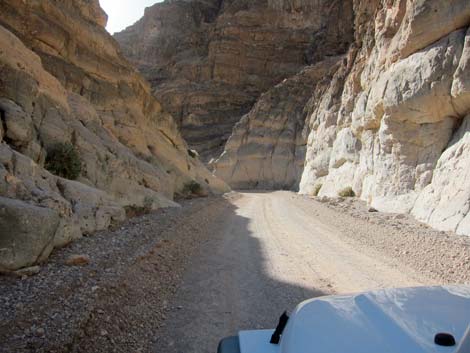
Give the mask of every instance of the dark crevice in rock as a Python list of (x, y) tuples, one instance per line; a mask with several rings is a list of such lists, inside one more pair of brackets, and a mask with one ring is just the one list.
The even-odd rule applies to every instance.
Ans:
[(174, 148), (178, 149), (178, 147), (168, 134), (166, 134), (163, 130), (159, 130), (162, 135), (172, 144)]
[(6, 135), (7, 128), (6, 123), (6, 114), (4, 110), (2, 109), (0, 109), (0, 118), (3, 130), (3, 133)]
[(16, 150), (14, 141), (10, 138), (8, 136), (8, 129), (6, 121), (6, 112), (2, 109), (0, 109), (0, 118), (2, 126), (3, 132), (3, 140), (12, 148)]

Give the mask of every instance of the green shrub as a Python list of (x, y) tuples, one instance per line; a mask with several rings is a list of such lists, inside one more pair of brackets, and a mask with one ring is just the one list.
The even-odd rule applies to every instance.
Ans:
[(184, 184), (182, 192), (186, 195), (195, 194), (197, 195), (198, 194), (202, 193), (203, 190), (200, 184), (195, 181), (191, 181), (185, 184)]
[(82, 170), (82, 162), (80, 158), (79, 153), (73, 145), (69, 143), (60, 143), (55, 145), (48, 151), (45, 164), (45, 168), (55, 175), (68, 179), (73, 180), (77, 179), (80, 174)]
[(312, 195), (312, 196), (316, 196), (314, 197), (318, 196), (319, 193), (322, 187), (322, 184), (316, 184), (313, 190)]
[(149, 196), (145, 196), (143, 203), (143, 206), (146, 210), (151, 211), (154, 203), (154, 198)]
[(338, 192), (338, 195), (342, 197), (355, 197), (355, 194), (352, 188), (353, 187), (347, 187)]

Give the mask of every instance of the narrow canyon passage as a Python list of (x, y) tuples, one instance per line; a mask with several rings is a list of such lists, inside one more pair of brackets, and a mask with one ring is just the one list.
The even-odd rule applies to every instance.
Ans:
[[(36, 275), (24, 278), (0, 277), (0, 304), (2, 319), (0, 326), (0, 352), (112, 352), (201, 353), (214, 353), (221, 337), (236, 334), (239, 329), (273, 328), (283, 310), (291, 310), (301, 301), (317, 296), (370, 290), (378, 288), (457, 283), (470, 283), (470, 242), (468, 237), (436, 231), (404, 215), (368, 212), (365, 204), (353, 199), (330, 199), (324, 202), (290, 192), (233, 192), (223, 196), (181, 200), (181, 208), (161, 209), (152, 213), (133, 218), (115, 229), (96, 233), (55, 252)], [(67, 266), (67, 259), (77, 253), (90, 258), (86, 266)]]
[(418, 285), (432, 282), (406, 268), (385, 263), (383, 256), (371, 253), (372, 249), (356, 244), (346, 243), (342, 238), (348, 235), (323, 221), (321, 215), (309, 210), (310, 201), (288, 192), (244, 193), (232, 203), (236, 208), (222, 215), (212, 230), (215, 239), (205, 245), (195, 257), (183, 279), (183, 284), (171, 304), (176, 310), (172, 311), (157, 338), (155, 352), (193, 353), (214, 352), (219, 339), (225, 335), (235, 334), (238, 329), (267, 328), (275, 326), (278, 316), (285, 310), (291, 310), (300, 301), (320, 295), (361, 291), (385, 287)]
[[(367, 0), (118, 0), (0, 0), (0, 353), (216, 353), (219, 340), (245, 329), (273, 328), (284, 311), (292, 311), (301, 301), (327, 295), (355, 293), (383, 288), (459, 284), (470, 285), (470, 0), (371, 1)], [(330, 314), (315, 314), (325, 329), (324, 319)]]

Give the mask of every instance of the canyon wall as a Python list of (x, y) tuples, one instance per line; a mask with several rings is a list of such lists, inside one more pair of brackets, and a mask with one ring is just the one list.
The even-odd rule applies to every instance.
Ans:
[[(120, 55), (118, 45), (103, 27), (107, 19), (97, 0), (34, 0), (28, 1), (2, 0), (0, 6), (0, 271), (9, 271), (46, 259), (54, 247), (65, 245), (72, 240), (122, 221), (125, 217), (125, 207), (153, 209), (177, 205), (172, 201), (174, 196), (185, 193), (195, 185), (199, 194), (228, 191), (226, 184), (214, 177), (188, 148), (171, 116), (151, 94), (150, 87), (127, 60)], [(52, 174), (44, 168), (51, 151), (59, 145), (73, 146), (79, 158), (81, 172), (77, 179), (72, 181)]]
[[(309, 117), (310, 132), (305, 168), (300, 185), (300, 192), (310, 193), (321, 184), (319, 195), (334, 196), (343, 188), (351, 187), (357, 195), (379, 210), (394, 212), (410, 212), (418, 219), (428, 223), (441, 230), (451, 230), (461, 234), (469, 234), (470, 181), (465, 177), (470, 167), (464, 152), (468, 147), (468, 131), (467, 116), (470, 111), (469, 75), (466, 69), (469, 58), (469, 46), (470, 4), (466, 1), (454, 1), (423, 0), (411, 1), (355, 2), (356, 20), (356, 34), (356, 41), (345, 67), (346, 74), (340, 73), (341, 79), (332, 83), (330, 90), (342, 92), (340, 96), (325, 94), (318, 110)], [(456, 151), (463, 153), (457, 158)]]
[[(148, 8), (142, 20), (116, 36), (123, 50), (103, 28), (107, 19), (96, 0), (3, 0), (0, 4), (0, 266), (0, 271), (9, 271), (41, 261), (56, 247), (124, 220), (126, 207), (153, 209), (175, 205), (173, 197), (191, 192), (202, 194), (228, 191), (228, 186), (204, 167), (192, 147), (199, 151), (204, 162), (223, 152), (211, 165), (217, 175), (236, 188), (293, 189), (309, 195), (334, 196), (347, 187), (377, 210), (407, 213), (439, 229), (470, 235), (470, 3), (466, 0), (362, 0), (340, 1), (314, 0), (248, 0), (167, 1)], [(80, 173), (75, 181), (52, 174), (45, 167), (58, 144), (73, 146), (80, 159)], [(150, 86), (124, 56), (136, 64)], [(191, 145), (184, 143), (179, 128)]]
[[(322, 91), (327, 88), (338, 64), (342, 57), (332, 57), (315, 65), (307, 67), (297, 74), (287, 79), (269, 90), (260, 97), (252, 109), (235, 125), (232, 135), (227, 142), (223, 153), (215, 162), (216, 174), (236, 189), (297, 189), (301, 178), (305, 159), (308, 128), (305, 123)], [(315, 91), (317, 96), (312, 96)]]
[(153, 91), (165, 110), (170, 111), (179, 124), (183, 137), (200, 153), (203, 160), (207, 161), (219, 155), (234, 126), (252, 107), (260, 95), (285, 79), (300, 72), (302, 68), (330, 56), (335, 56), (346, 51), (353, 38), (352, 24), (353, 20), (352, 1), (302, 0), (291, 1), (269, 0), (250, 1), (246, 0), (223, 0), (195, 1), (174, 0), (160, 3), (146, 9), (144, 17), (138, 22), (124, 31), (115, 35), (126, 57), (136, 64), (152, 85)]
[[(298, 188), (301, 193), (323, 196), (337, 196), (342, 189), (351, 188), (356, 195), (380, 211), (410, 213), (420, 220), (440, 229), (470, 235), (470, 169), (469, 150), (470, 76), (469, 71), (470, 49), (470, 3), (465, 0), (381, 0), (355, 0), (353, 5), (354, 17), (354, 40), (343, 60), (339, 61), (326, 87), (312, 78), (311, 98), (305, 106), (294, 106), (291, 111), (308, 110), (306, 121), (297, 123), (298, 128), (303, 126), (302, 133), (282, 122), (289, 119), (296, 122), (295, 114), (288, 113), (288, 118), (279, 119), (277, 107), (262, 114), (258, 112), (260, 105), (265, 105), (263, 96), (235, 129), (223, 154), (216, 164), (217, 173), (234, 186)], [(275, 168), (294, 175), (288, 178), (269, 171), (274, 169), (254, 160), (269, 162), (277, 155)], [(300, 167), (299, 146), (306, 141), (304, 165)], [(289, 153), (285, 152), (286, 138), (277, 138), (285, 133), (289, 138)], [(278, 123), (287, 127), (280, 133)], [(260, 135), (260, 125), (264, 131)]]

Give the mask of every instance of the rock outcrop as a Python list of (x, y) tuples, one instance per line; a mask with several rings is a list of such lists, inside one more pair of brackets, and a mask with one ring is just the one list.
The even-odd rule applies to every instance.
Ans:
[[(470, 182), (467, 176), (470, 166), (466, 153), (468, 149), (468, 115), (470, 111), (470, 77), (469, 73), (470, 41), (470, 2), (463, 0), (421, 0), (417, 1), (397, 0), (355, 0), (353, 5), (354, 17), (354, 40), (343, 60), (339, 62), (326, 87), (313, 79), (309, 103), (291, 107), (289, 111), (309, 111), (305, 123), (298, 121), (297, 126), (303, 126), (302, 135), (308, 134), (303, 171), (297, 153), (278, 153), (288, 157), (276, 162), (275, 166), (286, 173), (301, 174), (300, 182), (292, 176), (286, 184), (283, 177), (266, 169), (276, 150), (285, 148), (285, 139), (275, 140), (279, 133), (277, 122), (284, 125), (286, 120), (277, 116), (277, 107), (268, 108), (263, 114), (257, 113), (260, 106), (267, 106), (263, 95), (253, 109), (234, 130), (225, 151), (216, 165), (217, 173), (237, 187), (279, 187), (298, 188), (301, 193), (336, 197), (341, 190), (350, 187), (358, 197), (367, 201), (375, 210), (411, 213), (417, 218), (439, 229), (469, 235)], [(304, 137), (290, 139), (290, 146), (301, 146)], [(265, 118), (273, 115), (273, 122)]]
[[(356, 21), (370, 17), (362, 26), (356, 23), (356, 41), (345, 69), (346, 75), (339, 72), (343, 79), (331, 83), (331, 91), (342, 91), (341, 95), (323, 95), (323, 105), (334, 109), (318, 109), (309, 119), (311, 130), (305, 167), (300, 186), (300, 192), (310, 193), (321, 184), (320, 195), (333, 196), (344, 187), (351, 186), (355, 193), (379, 210), (394, 212), (410, 212), (418, 218), (441, 230), (451, 230), (463, 234), (470, 234), (464, 225), (468, 212), (470, 185), (458, 168), (460, 162), (451, 157), (454, 146), (466, 149), (463, 119), (470, 110), (468, 75), (465, 71), (468, 55), (470, 4), (466, 1), (456, 1), (423, 0), (419, 1), (372, 2), (355, 1)], [(452, 192), (447, 182), (456, 178), (460, 186)], [(445, 205), (445, 199), (454, 195), (455, 206)], [(455, 170), (448, 168), (454, 162)]]
[(308, 131), (304, 125), (317, 97), (313, 97), (313, 92), (320, 92), (327, 87), (338, 63), (342, 58), (332, 57), (317, 64), (307, 67), (298, 74), (277, 85), (262, 95), (250, 112), (243, 117), (240, 122), (236, 124), (222, 154), (219, 159), (215, 161), (216, 174), (228, 183), (234, 188), (241, 189), (298, 189), (305, 159), (307, 137)]
[(459, 128), (455, 133), (447, 148), (440, 157), (434, 170), (432, 182), (423, 189), (418, 196), (411, 212), (417, 219), (427, 223), (436, 228), (455, 231), (459, 234), (463, 234), (470, 235), (470, 190), (469, 186), (470, 174), (470, 115), (467, 115)]
[(17, 200), (0, 197), (0, 247), (1, 269), (15, 269), (21, 266), (29, 266), (48, 257), (52, 250), (54, 245), (54, 238), (59, 226), (60, 219), (58, 212), (49, 208), (39, 207)]
[[(172, 201), (175, 194), (182, 193), (190, 183), (197, 183), (204, 192), (222, 192), (228, 190), (227, 186), (211, 174), (188, 148), (181, 136), (172, 117), (162, 109), (160, 104), (151, 94), (149, 85), (119, 53), (118, 45), (105, 30), (106, 16), (99, 6), (98, 0), (41, 0), (27, 1), (5, 0), (0, 3), (0, 194), (0, 270), (10, 270), (29, 265), (48, 256), (54, 246), (60, 246), (87, 233), (106, 228), (111, 224), (125, 219), (125, 206), (155, 208), (177, 205)], [(59, 144), (72, 144), (81, 159), (81, 172), (76, 182), (52, 174), (44, 168), (49, 152)]]
[(183, 136), (201, 155), (205, 161), (220, 154), (233, 127), (243, 114), (247, 113), (260, 95), (286, 78), (296, 74), (305, 66), (312, 64), (327, 56), (333, 56), (346, 51), (352, 39), (352, 1), (302, 0), (297, 1), (271, 0), (250, 1), (244, 0), (220, 0), (198, 1), (173, 0), (157, 4), (146, 10), (143, 18), (134, 25), (114, 36), (123, 48), (123, 53), (138, 66), (146, 78), (151, 82), (155, 96), (162, 102), (162, 106), (174, 116), (179, 124)]

